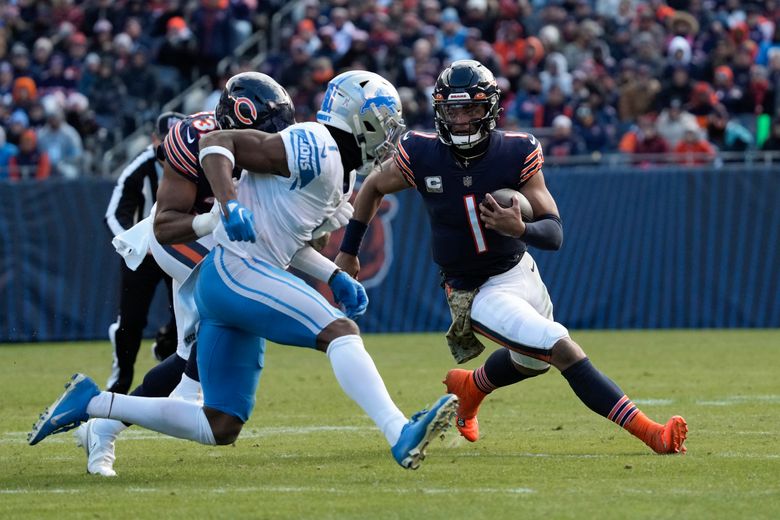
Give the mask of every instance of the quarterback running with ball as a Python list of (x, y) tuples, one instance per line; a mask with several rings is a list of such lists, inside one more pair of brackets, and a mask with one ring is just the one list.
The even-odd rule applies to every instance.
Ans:
[[(553, 307), (537, 266), (525, 246), (557, 251), (562, 243), (563, 231), (556, 203), (545, 185), (542, 170), (543, 158), (541, 145), (532, 134), (494, 130), (499, 114), (499, 90), (492, 72), (475, 60), (458, 60), (440, 74), (432, 94), (437, 133), (408, 132), (399, 142), (396, 155), (367, 177), (355, 201), (354, 218), (349, 222), (336, 264), (355, 277), (360, 267), (357, 255), (362, 238), (384, 195), (415, 187), (421, 195), (430, 216), (434, 259), (441, 270), (453, 319), (447, 338), (455, 359), (462, 363), (479, 355), (484, 348), (474, 332), (505, 346), (492, 353), (483, 366), (473, 371), (454, 369), (445, 378), (446, 389), (460, 398), (456, 427), (467, 440), (474, 442), (479, 436), (477, 413), (481, 401), (492, 391), (547, 372), (551, 364), (559, 370), (577, 396), (588, 408), (623, 427), (658, 453), (684, 453), (687, 427), (682, 417), (674, 416), (663, 426), (646, 417), (612, 380), (595, 368), (579, 345), (570, 338), (567, 328), (553, 320)], [(516, 189), (529, 200), (536, 220), (525, 224), (518, 199), (510, 208), (502, 208), (490, 194), (504, 188)]]

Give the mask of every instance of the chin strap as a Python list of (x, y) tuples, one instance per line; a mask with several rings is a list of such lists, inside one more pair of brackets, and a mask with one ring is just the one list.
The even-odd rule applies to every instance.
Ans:
[[(450, 138), (454, 146), (460, 148), (469, 149), (474, 147), (480, 144), (487, 138), (487, 134), (484, 135), (484, 137), (480, 137), (482, 134), (482, 130), (476, 134), (471, 134), (467, 136), (457, 136), (451, 133), (450, 134)], [(460, 138), (461, 137), (467, 137), (466, 141), (460, 143), (456, 142), (456, 138)], [(476, 135), (476, 140), (472, 142), (472, 140)]]

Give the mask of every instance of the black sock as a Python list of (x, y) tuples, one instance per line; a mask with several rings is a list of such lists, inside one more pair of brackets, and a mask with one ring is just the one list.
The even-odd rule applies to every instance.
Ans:
[(187, 361), (177, 355), (172, 355), (152, 368), (144, 377), (142, 384), (132, 391), (131, 395), (145, 397), (168, 397), (180, 382), (182, 373), (184, 372)]
[(545, 372), (541, 370), (538, 374), (530, 375), (519, 372), (511, 358), (511, 352), (504, 347), (493, 352), (482, 366), (474, 371), (474, 381), (476, 386), (484, 393), (489, 393), (499, 387), (508, 386)]
[(191, 350), (184, 372), (186, 376), (195, 381), (200, 382), (198, 370), (197, 359), (197, 342), (194, 342), (192, 346)]
[(567, 380), (570, 386), (582, 402), (589, 408), (600, 415), (608, 417), (615, 406), (625, 395), (621, 389), (610, 379), (593, 366), (587, 357), (572, 365), (561, 373)]

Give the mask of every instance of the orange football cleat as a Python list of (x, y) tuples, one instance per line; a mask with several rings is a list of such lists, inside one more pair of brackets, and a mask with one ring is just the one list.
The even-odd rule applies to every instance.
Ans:
[(684, 445), (687, 435), (688, 430), (686, 421), (680, 416), (674, 416), (660, 429), (651, 435), (649, 440), (645, 442), (658, 454), (669, 454), (684, 453), (688, 450)]
[(453, 369), (447, 373), (443, 382), (447, 388), (447, 392), (457, 395), (459, 399), (459, 405), (457, 410), (456, 425), (462, 436), (471, 442), (476, 442), (479, 437), (479, 428), (478, 421), (476, 416), (480, 405), (482, 401), (487, 394), (478, 389), (474, 383), (473, 374), (473, 370)]

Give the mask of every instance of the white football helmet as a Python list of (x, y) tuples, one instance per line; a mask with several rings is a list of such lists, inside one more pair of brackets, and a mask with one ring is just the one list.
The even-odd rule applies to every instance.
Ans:
[[(364, 167), (379, 163), (391, 154), (405, 129), (400, 98), (394, 86), (378, 74), (366, 71), (350, 71), (338, 75), (330, 81), (317, 117), (318, 122), (349, 132), (354, 136), (361, 150)], [(367, 174), (371, 168), (359, 168), (358, 173)]]

